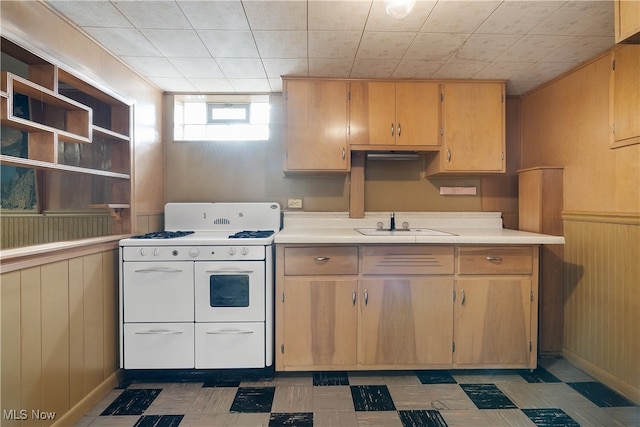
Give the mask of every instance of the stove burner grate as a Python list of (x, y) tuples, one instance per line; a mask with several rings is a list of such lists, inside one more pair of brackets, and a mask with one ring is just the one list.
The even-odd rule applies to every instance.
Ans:
[(153, 232), (142, 235), (132, 236), (131, 239), (167, 239), (181, 237), (195, 233), (192, 231), (161, 231), (159, 232)]
[(229, 238), (265, 238), (270, 236), (274, 234), (274, 230), (244, 230), (246, 231), (241, 231), (229, 236)]

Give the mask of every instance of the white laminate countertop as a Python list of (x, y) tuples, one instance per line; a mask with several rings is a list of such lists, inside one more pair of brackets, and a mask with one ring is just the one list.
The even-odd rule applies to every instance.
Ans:
[(412, 244), (416, 243), (427, 244), (497, 244), (501, 245), (552, 244), (565, 244), (565, 237), (526, 232), (502, 228), (501, 212), (395, 212), (395, 228), (402, 228), (403, 222), (407, 222), (410, 229), (431, 229), (449, 233), (451, 235), (411, 235), (410, 231), (399, 231), (388, 235), (366, 236), (355, 230), (358, 228), (377, 228), (377, 222), (383, 222), (383, 228), (389, 228), (390, 213), (378, 212), (366, 213), (364, 218), (356, 219), (349, 218), (348, 212), (285, 212), (282, 230), (275, 237), (275, 244)]

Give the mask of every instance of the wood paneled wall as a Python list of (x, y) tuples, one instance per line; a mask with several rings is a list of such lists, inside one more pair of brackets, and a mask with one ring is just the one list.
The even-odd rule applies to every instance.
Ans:
[(21, 247), (47, 243), (96, 237), (109, 235), (112, 231), (112, 221), (109, 215), (46, 215), (28, 215), (22, 216), (4, 215), (0, 217), (2, 235), (0, 248), (4, 249)]
[[(118, 367), (117, 329), (118, 255), (115, 249), (108, 250), (2, 274), (0, 292), (1, 338), (0, 350), (1, 358), (1, 384), (0, 395), (3, 427), (51, 425), (54, 421), (61, 426), (72, 425), (116, 384), (115, 373)], [(23, 422), (7, 419), (5, 411), (26, 410), (26, 418)], [(53, 420), (37, 420), (32, 415), (32, 409), (55, 413)]]
[(640, 404), (640, 365), (638, 357), (640, 350), (640, 287), (640, 216), (629, 216), (581, 213), (564, 213), (564, 227), (566, 240), (565, 251), (565, 329), (564, 352), (568, 359), (628, 396)]

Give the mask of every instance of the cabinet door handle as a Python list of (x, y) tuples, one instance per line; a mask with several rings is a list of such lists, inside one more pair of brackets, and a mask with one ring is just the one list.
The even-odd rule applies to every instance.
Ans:
[(355, 306), (356, 302), (357, 295), (356, 290), (353, 290), (352, 295), (352, 305)]
[(392, 124), (391, 122), (391, 135), (393, 138), (394, 134), (394, 130), (395, 132), (394, 126), (393, 122)]
[(364, 294), (364, 298), (365, 306), (368, 305), (368, 292), (365, 288)]
[(321, 264), (328, 262), (330, 259), (330, 257), (315, 257), (314, 260), (316, 263)]
[(345, 160), (346, 156), (346, 151), (344, 147), (342, 149), (342, 160)]
[(451, 153), (450, 149), (447, 149), (446, 152), (447, 162), (450, 162), (451, 160)]
[(463, 306), (465, 304), (466, 298), (464, 290), (462, 290), (461, 293), (461, 305)]
[(401, 125), (402, 124), (398, 123), (398, 129), (397, 136), (400, 137), (401, 135)]
[(487, 256), (486, 259), (487, 260), (491, 262), (502, 262), (502, 257), (497, 257)]

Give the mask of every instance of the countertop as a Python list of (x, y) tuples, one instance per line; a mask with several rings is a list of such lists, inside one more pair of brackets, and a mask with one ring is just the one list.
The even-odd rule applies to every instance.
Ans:
[(369, 236), (361, 234), (355, 228), (377, 228), (378, 222), (383, 222), (383, 228), (389, 228), (390, 213), (377, 212), (373, 213), (366, 213), (364, 218), (356, 219), (350, 218), (347, 212), (284, 212), (283, 228), (275, 237), (275, 244), (463, 244), (520, 245), (565, 244), (564, 237), (527, 232), (502, 228), (501, 212), (395, 212), (396, 228), (402, 228), (403, 223), (407, 222), (410, 229), (431, 229), (451, 234), (449, 235), (411, 235), (410, 231), (399, 231), (383, 236)]

